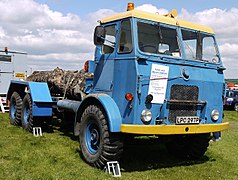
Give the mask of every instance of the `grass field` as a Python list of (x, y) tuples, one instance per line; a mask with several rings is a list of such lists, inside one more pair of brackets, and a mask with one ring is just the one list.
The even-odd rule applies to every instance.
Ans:
[[(0, 114), (0, 179), (87, 179), (114, 179), (109, 175), (100, 170), (91, 167), (84, 162), (80, 157), (78, 150), (79, 145), (77, 139), (73, 138), (70, 133), (61, 132), (55, 127), (53, 133), (43, 133), (43, 137), (35, 137), (31, 134), (22, 130), (20, 127), (16, 127), (9, 124), (8, 114)], [(125, 150), (123, 158), (120, 163), (122, 174), (121, 179), (180, 179), (182, 180), (186, 179), (190, 180), (195, 179), (238, 179), (238, 112), (230, 111), (225, 111), (225, 121), (230, 121), (230, 129), (222, 133), (222, 140), (219, 142), (210, 143), (209, 149), (201, 160), (197, 161), (184, 161), (170, 156), (166, 151), (164, 146), (158, 143), (157, 139), (145, 140), (144, 138), (136, 140), (140, 142), (129, 146)]]

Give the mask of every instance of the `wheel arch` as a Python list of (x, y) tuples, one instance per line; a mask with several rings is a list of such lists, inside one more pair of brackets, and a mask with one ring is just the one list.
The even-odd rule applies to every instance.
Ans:
[(87, 96), (86, 96), (80, 105), (78, 110), (76, 119), (78, 123), (79, 122), (81, 121), (81, 117), (83, 113), (87, 106), (92, 105), (97, 105), (101, 107), (105, 113), (106, 114), (110, 132), (120, 132), (120, 127), (122, 123), (122, 118), (118, 107), (114, 100), (109, 96), (105, 94), (91, 94)]
[(26, 93), (25, 94), (25, 89), (27, 86), (27, 84), (19, 83), (14, 82), (16, 81), (11, 81), (7, 94), (7, 100), (10, 100), (11, 97), (14, 92), (17, 92), (20, 96), (22, 99), (23, 99)]

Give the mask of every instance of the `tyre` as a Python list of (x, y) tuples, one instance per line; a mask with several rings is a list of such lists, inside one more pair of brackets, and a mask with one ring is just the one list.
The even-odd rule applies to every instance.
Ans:
[(11, 97), (10, 100), (10, 106), (9, 111), (10, 119), (10, 123), (13, 125), (20, 125), (21, 121), (21, 113), (22, 103), (22, 99), (18, 93), (16, 92), (14, 92)]
[(211, 133), (207, 133), (207, 134), (186, 135), (176, 135), (171, 137), (171, 138), (166, 144), (167, 149), (169, 153), (177, 157), (191, 159), (198, 159), (202, 157), (206, 151), (208, 146), (209, 146), (210, 134)]
[(234, 110), (237, 111), (238, 111), (238, 104), (237, 102), (234, 106)]
[(24, 98), (23, 99), (21, 115), (21, 120), (23, 129), (28, 130), (26, 131), (32, 132), (33, 127), (34, 123), (33, 125), (34, 122), (32, 114), (32, 100), (30, 94), (26, 94)]
[(99, 106), (93, 105), (89, 105), (84, 111), (82, 115), (80, 126), (80, 136), (79, 134), (80, 142), (80, 146), (81, 154), (84, 160), (89, 164), (100, 169), (103, 169), (108, 161), (114, 161), (118, 160), (121, 156), (123, 149), (123, 144), (120, 138), (118, 133), (110, 133), (108, 124), (106, 116), (103, 110)]

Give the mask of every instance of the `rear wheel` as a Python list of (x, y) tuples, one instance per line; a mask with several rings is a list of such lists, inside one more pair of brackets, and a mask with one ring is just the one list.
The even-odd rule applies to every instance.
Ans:
[(89, 105), (84, 111), (81, 119), (80, 128), (80, 147), (83, 158), (86, 162), (93, 166), (101, 169), (105, 167), (106, 163), (109, 161), (114, 161), (119, 159), (122, 153), (123, 149), (123, 144), (120, 139), (119, 134), (110, 133), (106, 116), (103, 110), (99, 106), (93, 105)]
[(10, 123), (13, 125), (20, 125), (21, 119), (21, 113), (22, 103), (22, 99), (18, 93), (16, 92), (14, 92), (11, 97), (10, 100), (10, 107), (9, 111), (10, 119)]
[(183, 158), (193, 159), (197, 159), (203, 156), (206, 151), (208, 146), (209, 146), (210, 134), (208, 133), (206, 134), (186, 135), (176, 135), (172, 137), (171, 138), (166, 144), (166, 146), (169, 152), (170, 153), (175, 156)]
[(32, 132), (33, 127), (34, 123), (33, 125), (34, 122), (32, 114), (32, 100), (30, 95), (28, 94), (26, 94), (23, 100), (21, 115), (21, 117), (22, 127), (26, 130), (30, 132)]
[(237, 102), (234, 106), (234, 110), (237, 111), (238, 111), (238, 104)]

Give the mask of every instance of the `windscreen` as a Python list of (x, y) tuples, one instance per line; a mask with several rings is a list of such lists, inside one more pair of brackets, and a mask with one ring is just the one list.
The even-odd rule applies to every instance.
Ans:
[(143, 22), (138, 21), (137, 25), (138, 29), (138, 43), (140, 51), (148, 53), (159, 54), (164, 54), (164, 55), (180, 57), (180, 52), (178, 43), (177, 38), (177, 33), (176, 29), (175, 29), (158, 24), (157, 23), (155, 24)]

